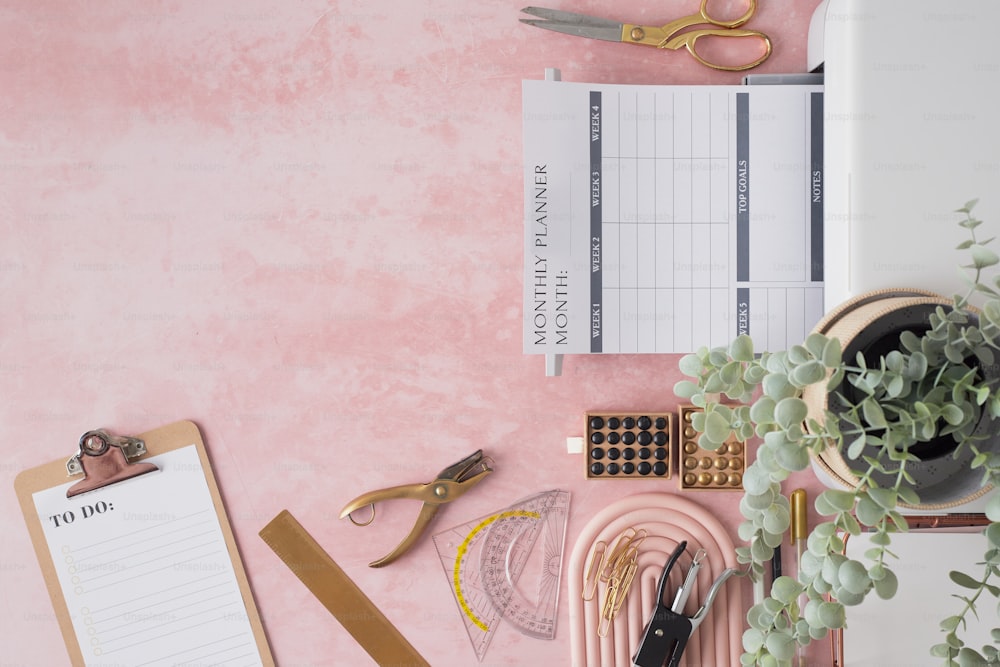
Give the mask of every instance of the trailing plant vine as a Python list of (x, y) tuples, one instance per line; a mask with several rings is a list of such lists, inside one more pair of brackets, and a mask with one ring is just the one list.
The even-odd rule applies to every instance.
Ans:
[[(740, 509), (745, 519), (738, 533), (747, 544), (737, 549), (738, 557), (758, 579), (790, 525), (790, 504), (780, 487), (790, 473), (808, 468), (812, 457), (834, 446), (854, 462), (860, 482), (852, 489), (828, 489), (815, 499), (816, 511), (825, 518), (809, 534), (797, 579), (785, 576), (774, 581), (769, 596), (748, 611), (742, 665), (789, 666), (797, 648), (847, 625), (846, 607), (857, 605), (873, 592), (883, 600), (894, 596), (898, 587), (890, 548), (893, 534), (909, 529), (898, 505), (917, 505), (921, 502), (908, 467), (919, 460), (910, 448), (940, 436), (951, 436), (956, 443), (955, 456), (967, 449), (974, 454), (969, 467), (982, 471), (982, 485), (1000, 485), (1000, 458), (981, 423), (1000, 419), (1000, 387), (981, 370), (995, 365), (1000, 344), (1000, 276), (986, 282), (983, 271), (1000, 264), (1000, 259), (976, 233), (982, 222), (972, 216), (973, 200), (957, 211), (970, 237), (957, 248), (971, 257), (963, 273), (969, 289), (949, 308), (937, 307), (925, 333), (903, 332), (898, 348), (874, 359), (844, 359), (840, 340), (813, 333), (801, 344), (780, 352), (756, 351), (750, 337), (740, 336), (727, 347), (705, 348), (680, 359), (680, 369), (688, 378), (676, 384), (674, 393), (703, 410), (692, 418), (702, 447), (714, 450), (733, 436), (742, 441), (760, 440), (755, 460), (746, 471)], [(1000, 595), (1000, 493), (989, 500), (986, 513), (992, 523), (984, 532), (987, 548), (976, 576), (954, 571), (949, 577), (964, 592), (955, 596), (962, 605), (940, 623), (944, 638), (930, 649), (946, 666), (1000, 665), (1000, 628), (993, 630), (993, 644), (975, 650), (960, 638), (970, 613), (977, 614), (987, 595), (995, 602)], [(811, 417), (802, 392), (815, 384), (825, 387), (837, 409), (827, 409), (822, 423)], [(844, 556), (845, 536), (857, 536), (864, 530), (870, 532), (872, 546), (861, 561)], [(975, 294), (985, 301), (978, 313), (969, 303)], [(852, 400), (840, 389), (852, 386)]]

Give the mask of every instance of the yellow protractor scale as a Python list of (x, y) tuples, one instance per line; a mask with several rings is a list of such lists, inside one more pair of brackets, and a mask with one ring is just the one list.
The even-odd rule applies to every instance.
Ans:
[(482, 661), (502, 618), (528, 636), (545, 639), (554, 639), (559, 586), (570, 493), (554, 489), (526, 498), (507, 508), (435, 535), (433, 540), (477, 658)]

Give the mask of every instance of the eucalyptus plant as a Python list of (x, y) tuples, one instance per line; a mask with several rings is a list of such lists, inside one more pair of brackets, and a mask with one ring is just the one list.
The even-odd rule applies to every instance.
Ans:
[[(1000, 388), (979, 370), (996, 362), (1000, 344), (1000, 276), (987, 281), (983, 272), (1000, 264), (1000, 259), (976, 233), (981, 221), (972, 216), (975, 199), (957, 211), (970, 237), (958, 247), (971, 258), (962, 272), (969, 289), (948, 308), (937, 307), (924, 334), (903, 332), (898, 348), (876, 358), (845, 359), (840, 341), (814, 332), (801, 344), (779, 352), (757, 352), (750, 337), (740, 336), (726, 347), (703, 349), (680, 359), (680, 370), (689, 378), (676, 383), (675, 394), (702, 409), (692, 419), (702, 447), (713, 450), (734, 436), (740, 440), (760, 439), (755, 460), (744, 474), (739, 536), (748, 543), (736, 551), (756, 580), (790, 526), (790, 504), (780, 487), (790, 473), (808, 468), (812, 456), (834, 446), (851, 460), (860, 480), (854, 489), (827, 489), (816, 498), (815, 509), (825, 519), (810, 531), (797, 578), (783, 576), (774, 581), (769, 596), (748, 611), (741, 664), (774, 667), (790, 666), (797, 648), (847, 625), (846, 607), (857, 605), (873, 592), (885, 600), (895, 595), (898, 583), (893, 571), (892, 534), (909, 529), (898, 504), (918, 505), (921, 501), (907, 467), (920, 460), (909, 450), (916, 444), (949, 434), (956, 443), (955, 455), (967, 448), (974, 453), (970, 466), (981, 471), (983, 485), (1000, 483), (1000, 456), (985, 445), (981, 420), (1000, 420)], [(970, 614), (989, 604), (991, 616), (1000, 593), (1000, 493), (988, 501), (984, 556), (977, 573), (950, 572), (956, 591), (953, 612), (941, 621), (941, 640), (928, 648), (948, 666), (1000, 665), (1000, 627), (991, 631), (994, 643), (977, 649), (966, 645), (960, 636)], [(803, 389), (820, 384), (831, 396), (822, 423), (809, 417)], [(872, 547), (861, 561), (844, 556), (845, 535), (859, 535), (863, 529), (872, 533)], [(979, 313), (969, 306), (974, 293), (985, 300)], [(847, 383), (853, 388), (850, 399), (839, 389)]]

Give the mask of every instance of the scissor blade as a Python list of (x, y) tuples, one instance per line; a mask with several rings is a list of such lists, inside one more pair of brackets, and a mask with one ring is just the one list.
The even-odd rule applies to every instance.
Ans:
[(622, 33), (623, 24), (612, 20), (599, 18), (571, 12), (535, 7), (526, 7), (521, 11), (538, 18), (534, 19), (519, 19), (522, 23), (566, 34), (601, 40), (620, 42)]

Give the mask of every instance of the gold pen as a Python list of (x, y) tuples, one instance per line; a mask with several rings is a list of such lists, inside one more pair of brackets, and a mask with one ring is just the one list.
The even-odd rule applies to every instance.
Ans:
[[(808, 534), (807, 515), (807, 494), (805, 490), (800, 488), (793, 491), (790, 497), (791, 502), (790, 515), (791, 520), (790, 531), (791, 542), (796, 551), (796, 577), (800, 577), (803, 549)], [(804, 667), (805, 663), (803, 646), (799, 645), (796, 650), (799, 667)], [(802, 597), (800, 595), (800, 616), (803, 611), (801, 604)]]

